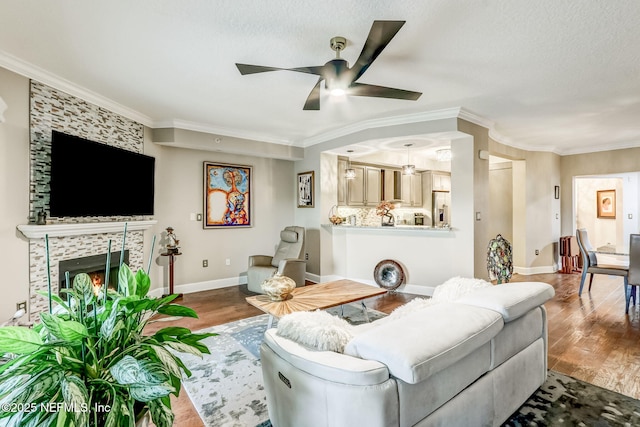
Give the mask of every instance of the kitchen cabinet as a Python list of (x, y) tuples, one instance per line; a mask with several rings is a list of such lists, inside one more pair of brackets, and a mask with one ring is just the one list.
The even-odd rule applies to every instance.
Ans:
[(339, 158), (337, 165), (337, 205), (342, 206), (347, 204), (347, 192), (348, 190), (347, 185), (347, 181), (348, 181), (345, 177), (345, 172), (348, 166), (348, 160), (346, 159)]
[(432, 186), (431, 191), (451, 191), (451, 178), (449, 173), (441, 172), (431, 172), (432, 180)]
[(382, 191), (381, 200), (389, 201), (394, 200), (402, 200), (402, 174), (400, 169), (394, 169), (386, 167), (382, 169)]
[(381, 168), (351, 163), (351, 168), (355, 170), (355, 178), (347, 180), (347, 201), (346, 205), (351, 206), (377, 206), (381, 199)]
[(403, 206), (422, 207), (423, 203), (423, 196), (422, 173), (416, 173), (413, 175), (402, 175), (402, 185), (401, 190)]

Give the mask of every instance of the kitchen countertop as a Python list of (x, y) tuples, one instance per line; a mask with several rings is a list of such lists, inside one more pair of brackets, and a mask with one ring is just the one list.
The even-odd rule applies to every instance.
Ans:
[(367, 230), (408, 231), (418, 231), (425, 232), (423, 231), (436, 232), (448, 232), (452, 231), (452, 227), (440, 228), (436, 228), (429, 226), (405, 225), (383, 226), (365, 226), (357, 225), (341, 224), (335, 225), (330, 223), (328, 224), (322, 224), (322, 227), (330, 229), (358, 229)]

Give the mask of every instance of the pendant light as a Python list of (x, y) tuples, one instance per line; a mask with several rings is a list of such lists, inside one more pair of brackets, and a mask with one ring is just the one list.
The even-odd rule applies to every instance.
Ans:
[(407, 147), (407, 164), (402, 166), (402, 174), (405, 175), (414, 175), (415, 173), (415, 165), (411, 164), (410, 163), (410, 159), (409, 154), (410, 148), (413, 144), (409, 143), (408, 144), (404, 144), (405, 147)]
[(451, 149), (447, 148), (443, 149), (441, 149), (436, 151), (436, 155), (437, 161), (442, 162), (451, 161), (452, 155)]
[[(350, 157), (348, 157), (348, 160), (347, 167), (345, 170), (344, 175), (346, 179), (355, 179), (356, 175), (356, 173), (355, 169), (351, 168)], [(353, 150), (347, 150), (347, 153), (353, 153)]]

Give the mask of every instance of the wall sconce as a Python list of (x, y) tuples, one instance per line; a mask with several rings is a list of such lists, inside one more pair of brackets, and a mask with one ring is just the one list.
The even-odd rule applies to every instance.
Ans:
[(404, 144), (405, 147), (407, 147), (407, 164), (402, 166), (402, 174), (405, 175), (414, 175), (415, 173), (415, 165), (411, 164), (410, 163), (410, 148), (413, 144), (409, 143), (408, 144)]
[[(356, 175), (355, 169), (351, 168), (350, 157), (348, 157), (348, 160), (347, 167), (345, 170), (344, 175), (346, 179), (355, 179)], [(347, 150), (348, 153), (353, 153), (353, 150)]]
[(448, 149), (441, 149), (436, 151), (436, 155), (437, 161), (442, 162), (451, 161), (452, 157), (452, 154), (451, 149), (447, 148)]
[(559, 186), (555, 186), (554, 189), (554, 197), (555, 199), (559, 199), (560, 197), (560, 188)]

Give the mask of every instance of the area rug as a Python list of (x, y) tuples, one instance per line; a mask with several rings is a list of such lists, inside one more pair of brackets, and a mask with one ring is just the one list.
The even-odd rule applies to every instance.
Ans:
[[(184, 381), (184, 387), (205, 426), (254, 427), (270, 427), (260, 364), (259, 349), (269, 316), (261, 315), (202, 330), (198, 332), (215, 332), (219, 334), (203, 341), (211, 351), (211, 355), (204, 355), (202, 359), (194, 356), (182, 355), (183, 361), (193, 375)], [(584, 382), (550, 370), (547, 381), (503, 426), (508, 427), (543, 426), (640, 426), (640, 401)], [(365, 322), (364, 317), (357, 304), (344, 306), (344, 318), (355, 324)], [(372, 320), (383, 317), (383, 313), (369, 310), (369, 315)], [(334, 314), (338, 313), (337, 309), (331, 309)]]
[[(202, 419), (205, 426), (244, 427), (253, 427), (269, 420), (261, 370), (259, 349), (268, 321), (268, 315), (265, 314), (205, 329), (197, 332), (213, 332), (220, 334), (201, 341), (210, 349), (211, 354), (206, 354), (201, 358), (192, 355), (180, 353), (182, 361), (192, 373), (191, 377), (184, 380), (183, 385), (193, 404)], [(327, 310), (333, 314), (340, 314), (353, 325), (367, 322), (359, 304), (343, 305), (343, 309), (335, 308)], [(368, 317), (373, 321), (386, 315), (375, 310), (368, 310)]]

